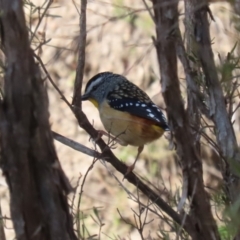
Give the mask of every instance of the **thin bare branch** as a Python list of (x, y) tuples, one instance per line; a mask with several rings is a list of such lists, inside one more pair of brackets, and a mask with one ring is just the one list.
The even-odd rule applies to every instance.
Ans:
[(42, 60), (39, 56), (34, 53), (34, 57), (37, 59), (41, 66), (43, 70), (50, 82), (53, 86), (57, 92), (58, 92), (62, 99), (68, 106), (72, 111), (73, 107), (72, 106), (61, 91), (55, 83), (53, 79), (52, 79), (45, 66)]
[(79, 238), (83, 238), (86, 236), (81, 236), (81, 217), (80, 213), (81, 213), (80, 207), (82, 202), (83, 190), (85, 183), (89, 173), (93, 168), (94, 164), (96, 163), (98, 159), (94, 158), (91, 164), (88, 168), (86, 172), (83, 177), (82, 183), (80, 187), (80, 189), (78, 201), (77, 206), (77, 218), (76, 216), (77, 222), (77, 230), (78, 236)]
[[(42, 15), (39, 16), (39, 19), (36, 27), (34, 31), (31, 36), (30, 41), (31, 43), (33, 39), (34, 38), (39, 27), (43, 19), (46, 15), (48, 10), (53, 2), (53, 0), (48, 0), (48, 2), (42, 14)], [(41, 8), (43, 8), (46, 2), (44, 2), (43, 6), (39, 8), (39, 12)]]
[(6, 238), (4, 228), (4, 220), (2, 216), (1, 205), (0, 206), (0, 239), (2, 240), (6, 240)]
[(150, 16), (154, 23), (155, 23), (155, 19), (153, 14), (151, 10), (153, 9), (150, 9), (150, 8), (146, 2), (146, 0), (142, 0), (144, 4), (144, 5), (146, 8)]
[(76, 76), (74, 84), (74, 93), (72, 103), (72, 105), (79, 107), (81, 109), (82, 104), (81, 103), (81, 95), (82, 83), (84, 74), (85, 58), (85, 51), (87, 34), (86, 27), (86, 16), (87, 0), (81, 0), (80, 22), (80, 27), (79, 42), (78, 63), (76, 72)]
[(83, 153), (89, 156), (96, 158), (101, 158), (101, 154), (100, 153), (85, 146), (75, 141), (68, 138), (53, 131), (52, 132), (54, 139), (71, 148), (75, 150)]

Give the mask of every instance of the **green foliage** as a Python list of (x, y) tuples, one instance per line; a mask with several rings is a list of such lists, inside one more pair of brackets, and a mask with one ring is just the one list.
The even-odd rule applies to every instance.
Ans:
[(220, 66), (218, 67), (221, 78), (221, 80), (220, 78), (221, 84), (225, 93), (230, 94), (234, 86), (233, 85), (233, 75), (236, 70), (239, 69), (239, 57), (236, 57), (235, 55), (235, 51), (237, 47), (238, 43), (236, 42), (232, 49), (227, 55), (223, 60), (219, 54), (220, 64)]
[(220, 234), (221, 240), (232, 240), (234, 235), (230, 234), (228, 227), (224, 225), (225, 226), (220, 226), (218, 229), (218, 230)]
[(134, 25), (134, 23), (137, 17), (137, 14), (133, 13), (135, 12), (133, 11), (128, 8), (124, 7), (124, 1), (122, 0), (115, 0), (114, 3), (114, 8), (113, 12), (117, 19), (122, 19), (127, 22), (131, 24), (132, 25)]
[(132, 29), (138, 28), (140, 29), (148, 35), (153, 34), (154, 24), (146, 9), (141, 10), (137, 9), (136, 10), (124, 7), (124, 0), (115, 0), (114, 3), (114, 8), (113, 12), (117, 19), (121, 19), (129, 23)]

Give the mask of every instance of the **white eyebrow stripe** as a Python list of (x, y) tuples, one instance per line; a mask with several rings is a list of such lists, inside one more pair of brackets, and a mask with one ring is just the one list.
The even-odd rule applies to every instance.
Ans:
[(91, 92), (93, 88), (94, 87), (98, 85), (100, 85), (98, 84), (102, 81), (103, 77), (100, 76), (100, 77), (96, 79), (90, 84), (86, 90), (85, 94), (87, 94)]

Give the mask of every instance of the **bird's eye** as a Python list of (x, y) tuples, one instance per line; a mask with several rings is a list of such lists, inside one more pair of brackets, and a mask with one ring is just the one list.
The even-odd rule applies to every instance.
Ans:
[(97, 86), (93, 86), (92, 90), (96, 90), (97, 88)]

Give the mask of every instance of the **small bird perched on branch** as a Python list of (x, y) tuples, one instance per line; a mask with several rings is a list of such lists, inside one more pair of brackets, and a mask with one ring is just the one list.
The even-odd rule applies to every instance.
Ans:
[(133, 170), (137, 160), (144, 147), (145, 144), (153, 141), (161, 137), (165, 131), (170, 131), (164, 115), (159, 107), (154, 104), (145, 92), (121, 75), (108, 72), (102, 72), (91, 78), (86, 85), (85, 92), (82, 96), (82, 101), (87, 100), (91, 101), (98, 110), (99, 110), (100, 118), (105, 128), (109, 134), (103, 131), (99, 131), (101, 135), (104, 134), (108, 136), (112, 134), (121, 145), (125, 146), (127, 145), (138, 146), (138, 153), (133, 164), (128, 169), (127, 174)]

